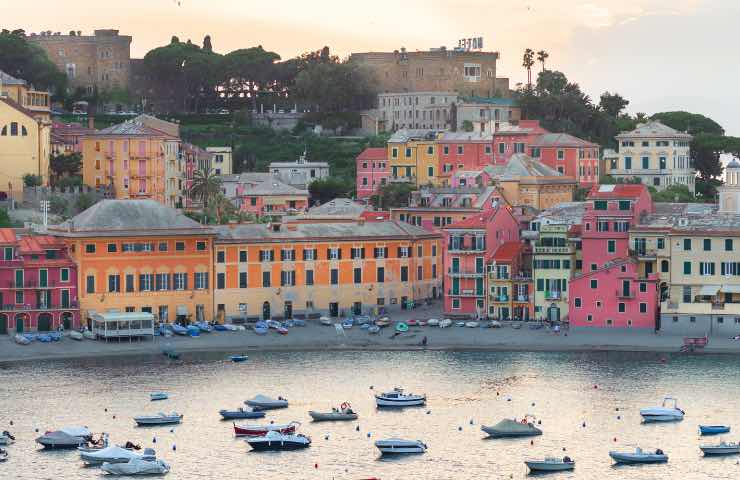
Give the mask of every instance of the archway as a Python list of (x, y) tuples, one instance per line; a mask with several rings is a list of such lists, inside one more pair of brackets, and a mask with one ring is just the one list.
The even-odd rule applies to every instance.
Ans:
[(547, 314), (548, 321), (553, 322), (559, 322), (560, 320), (560, 308), (554, 303), (552, 303), (548, 309)]
[(25, 321), (27, 317), (27, 314), (20, 313), (15, 315), (15, 321), (16, 333), (23, 333), (25, 329)]
[(293, 305), (291, 301), (285, 301), (284, 306), (284, 318), (287, 320), (292, 319), (293, 315)]
[(64, 330), (71, 330), (73, 327), (73, 314), (70, 312), (64, 312), (61, 317)]
[(262, 314), (263, 320), (270, 320), (271, 318), (271, 310), (270, 303), (268, 302), (264, 302), (262, 308)]
[(40, 313), (37, 319), (37, 330), (40, 332), (48, 332), (52, 330), (53, 320), (51, 314), (47, 313)]
[(8, 316), (5, 314), (0, 314), (0, 334), (7, 334), (8, 322)]

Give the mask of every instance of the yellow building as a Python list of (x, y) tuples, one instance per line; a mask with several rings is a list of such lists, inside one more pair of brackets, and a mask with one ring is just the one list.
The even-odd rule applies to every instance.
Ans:
[(428, 130), (399, 130), (389, 139), (387, 144), (390, 173), (389, 182), (411, 183), (417, 186), (430, 184), (438, 186), (438, 172), (437, 132)]
[(49, 157), (51, 150), (51, 130), (49, 96), (48, 92), (33, 91), (23, 80), (17, 79), (0, 71), (0, 166), (0, 191), (19, 199), (22, 197), (23, 183), (22, 177), (26, 174), (41, 175), (44, 186), (48, 183), (49, 169)]
[(510, 205), (519, 206), (528, 206), (541, 210), (549, 208), (559, 204), (572, 201), (577, 182), (574, 178), (566, 176), (525, 154), (513, 154), (505, 166), (487, 166), (484, 170), (495, 182), (505, 199)]

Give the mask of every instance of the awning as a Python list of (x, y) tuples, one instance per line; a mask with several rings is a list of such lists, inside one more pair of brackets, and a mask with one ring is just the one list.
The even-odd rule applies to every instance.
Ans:
[(701, 287), (699, 295), (703, 296), (713, 296), (717, 294), (720, 288), (720, 285), (705, 285)]
[(183, 305), (178, 305), (176, 308), (176, 315), (181, 316), (187, 316), (188, 314), (188, 310), (187, 306)]
[(727, 285), (722, 285), (721, 290), (722, 292), (727, 293), (740, 294), (740, 285), (733, 285), (725, 284)]

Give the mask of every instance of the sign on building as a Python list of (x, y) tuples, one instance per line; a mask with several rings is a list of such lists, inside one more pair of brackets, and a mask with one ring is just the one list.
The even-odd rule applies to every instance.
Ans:
[(472, 37), (470, 38), (465, 38), (459, 39), (458, 44), (458, 48), (466, 50), (479, 50), (483, 49), (483, 37)]

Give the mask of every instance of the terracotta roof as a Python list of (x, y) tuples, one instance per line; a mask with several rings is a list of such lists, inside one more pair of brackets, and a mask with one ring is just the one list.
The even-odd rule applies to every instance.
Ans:
[(546, 133), (537, 137), (529, 146), (536, 147), (597, 147), (597, 144), (587, 141), (566, 133)]
[(8, 244), (13, 243), (13, 244), (17, 242), (17, 237), (14, 228), (0, 228), (0, 244)]
[(360, 217), (369, 222), (388, 221), (390, 220), (390, 211), (368, 211), (363, 212)]
[(493, 135), (488, 132), (445, 132), (438, 138), (438, 143), (453, 143), (457, 144), (462, 143), (481, 143), (490, 144), (493, 140)]
[(386, 148), (382, 147), (369, 147), (364, 150), (358, 155), (357, 160), (387, 160), (387, 152)]
[(493, 219), (498, 211), (498, 209), (491, 210), (488, 210), (474, 215), (463, 220), (458, 221), (444, 227), (445, 230), (450, 229), (484, 229)]
[(524, 247), (524, 244), (518, 241), (509, 241), (500, 245), (495, 251), (491, 257), (492, 260), (499, 261), (510, 261), (514, 259), (521, 252)]
[(617, 184), (615, 185), (597, 185), (592, 188), (588, 195), (588, 199), (601, 199), (624, 198), (637, 198), (648, 188), (642, 184)]

